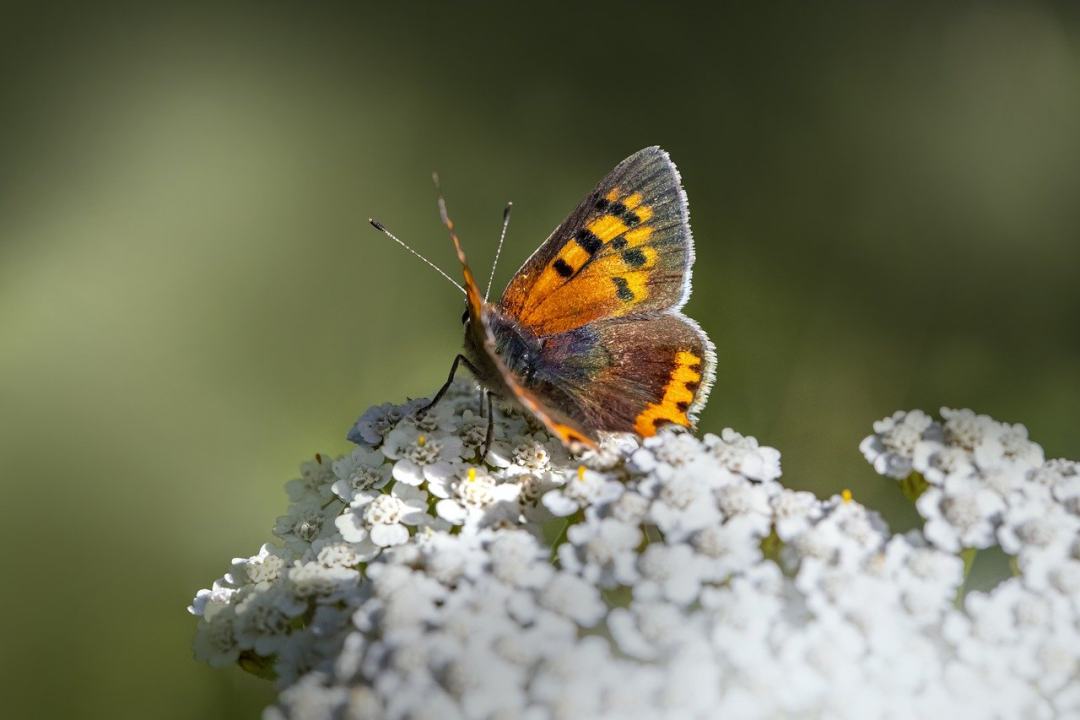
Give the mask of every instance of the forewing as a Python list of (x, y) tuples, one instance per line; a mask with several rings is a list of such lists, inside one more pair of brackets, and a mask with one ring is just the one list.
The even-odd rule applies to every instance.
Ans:
[(600, 431), (626, 431), (649, 437), (665, 424), (694, 428), (698, 413), (705, 404), (715, 376), (715, 355), (712, 343), (696, 323), (678, 313), (608, 319), (548, 338), (545, 342), (540, 364), (542, 370), (539, 394), (550, 393), (558, 397), (547, 398), (548, 403), (565, 406), (581, 426)]
[(502, 310), (541, 337), (566, 332), (598, 320), (681, 308), (689, 294), (693, 247), (687, 205), (677, 169), (662, 149), (650, 146), (627, 158), (613, 169), (525, 263), (506, 288), (499, 303)]

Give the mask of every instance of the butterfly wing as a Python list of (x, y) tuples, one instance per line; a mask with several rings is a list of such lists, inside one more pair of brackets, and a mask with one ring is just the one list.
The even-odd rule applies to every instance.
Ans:
[(715, 355), (712, 343), (695, 322), (676, 313), (605, 319), (546, 339), (540, 359), (536, 392), (542, 402), (566, 408), (579, 426), (597, 430), (634, 432), (644, 437), (652, 436), (664, 423), (692, 428), (707, 398), (715, 376)]
[[(550, 398), (546, 398), (521, 384), (508, 369), (502, 366), (503, 380), (505, 385), (515, 399), (538, 419), (552, 434), (556, 436), (568, 447), (579, 446), (596, 450), (598, 445), (593, 432), (586, 430), (584, 425), (580, 421), (557, 409), (558, 405), (552, 403)], [(497, 364), (502, 365), (501, 360), (492, 352)]]
[(472, 341), (484, 355), (480, 366), (485, 372), (487, 382), (494, 385), (500, 385), (507, 395), (514, 399), (529, 411), (568, 447), (578, 446), (596, 449), (597, 444), (593, 436), (578, 422), (539, 397), (520, 382), (502, 360), (496, 350), (496, 344), (487, 315), (492, 309), (484, 301), (453, 225), (447, 216), (444, 207), (440, 204), (444, 223), (448, 228), (458, 258), (462, 266), (467, 303), (470, 320), (469, 331)]
[(573, 330), (600, 319), (679, 309), (689, 296), (693, 246), (687, 204), (677, 169), (662, 149), (650, 146), (630, 156), (612, 170), (524, 264), (506, 288), (499, 304), (501, 310), (541, 337)]

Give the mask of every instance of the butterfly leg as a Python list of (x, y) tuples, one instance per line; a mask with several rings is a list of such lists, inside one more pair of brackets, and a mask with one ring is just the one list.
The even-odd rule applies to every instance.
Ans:
[(485, 388), (483, 391), (483, 396), (486, 400), (487, 412), (487, 425), (484, 443), (480, 459), (484, 461), (491, 446), (493, 438), (494, 424), (494, 418), (492, 400), (493, 402), (493, 394)]
[(458, 354), (453, 361), (448, 377), (446, 381), (436, 394), (434, 398), (417, 412), (418, 417), (422, 417), (433, 407), (440, 401), (454, 381), (456, 372), (458, 368), (459, 363), (463, 363), (475, 377), (477, 370), (473, 364), (463, 354)]

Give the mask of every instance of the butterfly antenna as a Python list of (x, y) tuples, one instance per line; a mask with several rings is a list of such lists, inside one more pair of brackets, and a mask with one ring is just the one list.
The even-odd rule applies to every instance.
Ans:
[(433, 173), (432, 178), (437, 192), (440, 217), (449, 234), (460, 262), (465, 280), (465, 292), (470, 314), (476, 318), (483, 313), (484, 302), (480, 295), (478, 287), (467, 260), (459, 238), (456, 233), (454, 224), (448, 214), (445, 201), (442, 194), (437, 173)]
[(441, 185), (439, 176), (437, 172), (432, 172), (432, 179), (437, 195), (437, 203), (440, 215), (440, 220), (452, 235), (455, 235), (454, 226), (453, 221), (449, 218), (446, 203), (442, 193)]
[(397, 237), (391, 232), (380, 222), (373, 218), (369, 218), (369, 223), (377, 230), (381, 232), (409, 252), (440, 274), (461, 292), (467, 294), (464, 288), (439, 267)]
[(513, 205), (512, 202), (508, 202), (503, 213), (503, 223), (495, 255), (484, 296), (485, 302), (488, 300), (501, 250), (506, 236), (511, 213)]
[(437, 194), (437, 201), (441, 222), (448, 230), (452, 241), (454, 245), (460, 261), (465, 265), (465, 258), (460, 241), (456, 233), (454, 223), (449, 217), (445, 200), (442, 193), (439, 177), (437, 172), (432, 172), (432, 178)]

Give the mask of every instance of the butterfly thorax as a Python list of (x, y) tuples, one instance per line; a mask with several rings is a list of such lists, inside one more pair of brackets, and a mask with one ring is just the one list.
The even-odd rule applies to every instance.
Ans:
[(466, 354), (479, 371), (481, 382), (490, 389), (507, 396), (501, 374), (483, 349), (485, 324), (494, 339), (496, 354), (509, 371), (525, 386), (533, 386), (538, 371), (542, 345), (541, 339), (493, 305), (485, 305), (481, 324), (470, 319), (466, 326), (465, 339)]

